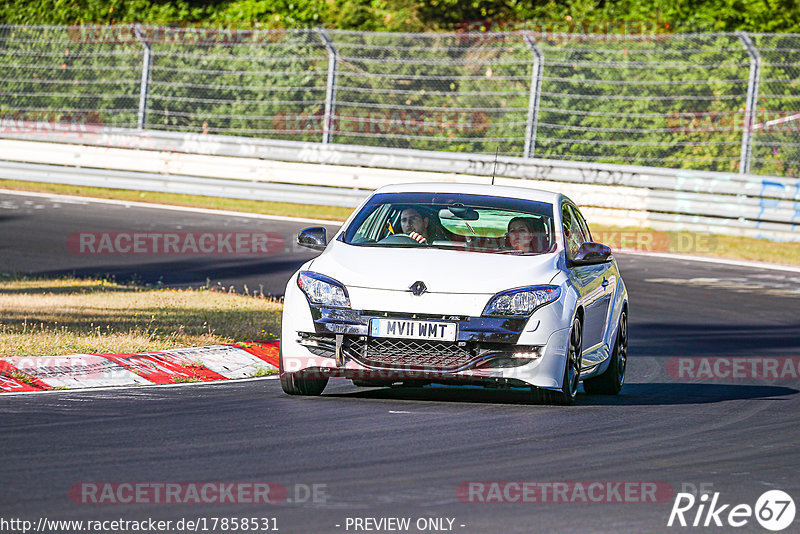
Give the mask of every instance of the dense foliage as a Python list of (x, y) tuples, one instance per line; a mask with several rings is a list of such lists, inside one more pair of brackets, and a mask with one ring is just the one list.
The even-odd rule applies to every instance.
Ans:
[(519, 0), (168, 0), (44, 0), (33, 2), (26, 0), (5, 0), (0, 7), (0, 21), (10, 24), (52, 24), (146, 22), (160, 23), (181, 22), (259, 23), (267, 27), (290, 28), (321, 26), (332, 28), (377, 31), (423, 31), (452, 30), (461, 25), (472, 23), (498, 29), (518, 28), (521, 24), (565, 30), (572, 33), (606, 31), (620, 32), (642, 24), (647, 30), (658, 25), (659, 31), (692, 32), (752, 31), (759, 32), (800, 32), (800, 6), (797, 0), (552, 0), (523, 1)]
[[(232, 38), (205, 33), (202, 28), (267, 29), (319, 27), (376, 31), (365, 34), (330, 31), (339, 53), (332, 142), (479, 153), (524, 154), (533, 61), (531, 51), (519, 34), (492, 38), (483, 31), (533, 29), (544, 58), (535, 156), (730, 171), (738, 171), (750, 61), (737, 35), (677, 35), (688, 31), (727, 32), (738, 30), (778, 33), (752, 36), (763, 57), (756, 124), (788, 120), (753, 134), (753, 172), (795, 176), (800, 174), (799, 121), (794, 118), (800, 93), (800, 38), (786, 33), (800, 30), (797, 0), (677, 0), (673, 2), (618, 0), (517, 1), (407, 0), (44, 0), (35, 2), (8, 0), (0, 6), (0, 21), (12, 24), (105, 24), (138, 21), (190, 29), (188, 34), (149, 34), (152, 53), (145, 128), (316, 141), (322, 140), (329, 58), (317, 31), (259, 33), (256, 43), (246, 31)], [(2, 116), (18, 117), (21, 110), (98, 113), (106, 126), (137, 127), (143, 48), (128, 26), (108, 34), (75, 28), (20, 27), (0, 30), (0, 71), (4, 72)], [(582, 39), (582, 33), (648, 35), (647, 39)], [(427, 31), (427, 35), (403, 36), (385, 31)]]

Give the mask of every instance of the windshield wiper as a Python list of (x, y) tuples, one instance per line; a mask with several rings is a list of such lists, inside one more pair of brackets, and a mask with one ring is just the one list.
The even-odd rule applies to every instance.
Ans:
[(499, 249), (499, 250), (492, 251), (497, 254), (506, 254), (521, 255), (528, 254), (520, 250), (514, 249)]

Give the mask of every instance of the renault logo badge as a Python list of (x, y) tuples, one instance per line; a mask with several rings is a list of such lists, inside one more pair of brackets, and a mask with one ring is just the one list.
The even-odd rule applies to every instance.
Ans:
[(413, 295), (417, 296), (421, 295), (428, 290), (424, 282), (420, 281), (416, 281), (416, 282), (412, 284), (409, 288), (413, 294)]

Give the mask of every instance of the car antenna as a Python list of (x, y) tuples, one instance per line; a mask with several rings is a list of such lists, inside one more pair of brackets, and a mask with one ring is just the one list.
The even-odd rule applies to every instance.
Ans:
[(496, 151), (494, 163), (492, 176), (492, 180), (491, 185), (494, 185), (496, 167), (497, 165), (497, 158), (499, 150), (499, 143), (496, 148)]

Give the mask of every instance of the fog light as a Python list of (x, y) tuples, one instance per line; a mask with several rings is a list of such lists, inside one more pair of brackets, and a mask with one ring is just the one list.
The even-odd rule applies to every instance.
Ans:
[(541, 357), (541, 348), (537, 347), (529, 347), (522, 350), (516, 350), (513, 354), (513, 358), (535, 359)]

